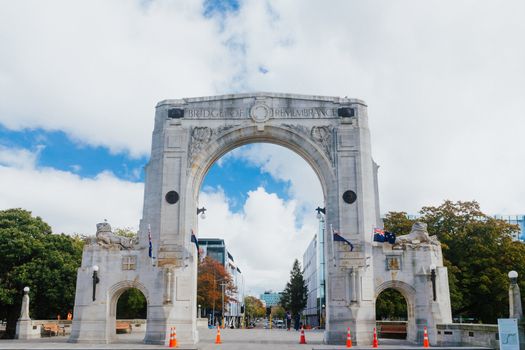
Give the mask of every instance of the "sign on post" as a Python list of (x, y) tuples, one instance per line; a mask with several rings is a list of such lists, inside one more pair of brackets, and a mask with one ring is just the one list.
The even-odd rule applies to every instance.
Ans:
[(518, 326), (517, 319), (513, 318), (507, 319), (498, 319), (498, 324), (499, 340), (500, 350), (519, 350), (519, 345)]

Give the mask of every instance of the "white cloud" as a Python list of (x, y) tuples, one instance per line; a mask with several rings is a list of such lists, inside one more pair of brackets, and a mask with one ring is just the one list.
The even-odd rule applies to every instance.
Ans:
[(297, 201), (298, 208), (301, 212), (299, 216), (310, 213), (314, 213), (314, 209), (318, 206), (323, 206), (324, 200), (322, 191), (320, 181), (310, 165), (302, 158), (294, 152), (281, 146), (271, 144), (260, 143), (237, 149), (227, 154), (226, 160), (230, 157), (242, 159), (255, 166), (260, 167), (261, 171), (269, 173), (274, 179), (282, 181), (289, 182), (289, 196)]
[(235, 261), (245, 276), (247, 293), (257, 294), (269, 289), (276, 291), (282, 290), (289, 278), (289, 274), (295, 257), (301, 262), (304, 251), (318, 229), (317, 222), (314, 215), (304, 220), (300, 227), (296, 227), (296, 200), (284, 201), (275, 194), (269, 193), (260, 186), (257, 190), (249, 192), (241, 213), (234, 213), (229, 209), (228, 200), (221, 190), (214, 191), (210, 190), (201, 192), (199, 199), (199, 203), (205, 203), (208, 210), (206, 220), (199, 220), (199, 238), (221, 238), (225, 240), (227, 248), (234, 257)]
[(524, 188), (520, 180), (525, 170), (525, 148), (522, 143), (525, 103), (525, 46), (520, 44), (525, 34), (525, 3), (519, 0), (499, 1), (399, 1), (359, 2), (337, 1), (332, 3), (285, 0), (244, 0), (237, 13), (209, 19), (202, 17), (202, 3), (158, 1), (145, 4), (139, 1), (77, 2), (14, 1), (2, 4), (0, 15), (0, 122), (10, 128), (40, 127), (64, 131), (81, 143), (107, 146), (113, 151), (128, 151), (134, 155), (148, 153), (155, 103), (163, 99), (242, 91), (263, 90), (358, 97), (368, 101), (374, 155), (380, 166), (380, 192), (383, 210), (417, 211), (422, 205), (437, 204), (447, 198), (479, 200), (486, 212), (523, 213)]
[[(55, 233), (80, 234), (94, 234), (96, 230), (95, 224), (107, 219), (113, 227), (130, 227), (137, 230), (141, 214), (143, 190), (143, 184), (124, 181), (107, 172), (101, 173), (92, 179), (83, 178), (70, 172), (61, 171), (50, 168), (38, 168), (34, 166), (37, 155), (27, 150), (19, 149), (9, 149), (4, 147), (0, 149), (0, 208), (5, 209), (18, 207), (32, 211), (33, 215), (39, 216), (50, 225)], [(1, 161), (9, 158), (6, 153), (19, 158), (20, 161)]]
[[(230, 17), (227, 27), (230, 36), (245, 43), (236, 53), (244, 64), (244, 85), (254, 90), (292, 92), (357, 97), (368, 102), (374, 157), (380, 165), (380, 191), (382, 211), (399, 210), (415, 212), (424, 205), (438, 205), (445, 199), (478, 200), (486, 212), (523, 213), (525, 190), (521, 178), (525, 171), (523, 139), (525, 99), (525, 46), (519, 44), (525, 34), (525, 23), (522, 19), (525, 5), (522, 1), (506, 1), (504, 6), (495, 1), (447, 1), (355, 2), (341, 1), (328, 5), (318, 2), (266, 1), (246, 0), (237, 16)], [(267, 75), (259, 72), (260, 65), (268, 70)]]
[(38, 152), (32, 152), (26, 149), (20, 148), (11, 148), (4, 146), (0, 145), (0, 166), (4, 166), (11, 167), (19, 169), (26, 169), (34, 167), (36, 163)]
[(60, 129), (82, 143), (107, 146), (113, 151), (128, 151), (133, 155), (147, 154), (149, 149), (155, 104), (162, 99), (214, 93), (226, 83), (233, 69), (224, 60), (227, 56), (227, 50), (221, 43), (217, 22), (202, 17), (200, 2), (153, 1), (145, 8), (140, 1), (78, 2), (64, 0), (47, 2), (33, 1), (15, 1), (3, 4), (0, 13), (0, 51), (0, 123), (15, 129), (41, 127), (49, 130)]

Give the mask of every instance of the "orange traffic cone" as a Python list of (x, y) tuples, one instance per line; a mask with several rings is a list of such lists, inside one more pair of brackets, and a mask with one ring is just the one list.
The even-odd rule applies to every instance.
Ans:
[(347, 333), (346, 348), (351, 348), (352, 346), (352, 341), (351, 337), (350, 328), (348, 328)]
[(305, 336), (304, 329), (305, 328), (301, 327), (300, 339), (300, 343), (298, 344), (306, 344), (306, 341)]
[(373, 342), (372, 347), (374, 348), (378, 348), (378, 341), (377, 337), (376, 328), (374, 328), (373, 333)]
[(220, 326), (217, 326), (217, 333), (216, 337), (215, 344), (219, 344), (223, 343), (221, 341), (220, 329)]
[(423, 343), (423, 347), (425, 348), (429, 348), (429, 341), (428, 336), (427, 327), (424, 327), (424, 332)]
[(176, 328), (174, 327), (172, 327), (171, 330), (169, 346), (170, 348), (174, 348), (177, 347), (176, 330)]

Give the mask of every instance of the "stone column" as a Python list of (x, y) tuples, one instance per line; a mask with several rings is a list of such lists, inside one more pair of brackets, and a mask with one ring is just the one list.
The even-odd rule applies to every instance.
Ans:
[(521, 301), (521, 296), (519, 287), (517, 281), (518, 273), (515, 271), (511, 271), (507, 274), (510, 280), (509, 291), (509, 318), (515, 318), (519, 320), (523, 319), (523, 311)]
[(519, 287), (517, 283), (518, 273), (515, 271), (511, 271), (507, 274), (510, 280), (509, 291), (509, 318), (516, 318), (518, 321), (518, 331), (519, 335), (520, 349), (525, 349), (525, 324), (523, 316), (523, 311), (521, 301), (521, 295)]
[(24, 293), (22, 301), (20, 318), (18, 320), (16, 328), (16, 339), (31, 339), (40, 337), (40, 331), (38, 327), (33, 329), (32, 321), (29, 315), (29, 302), (30, 302), (28, 293), (29, 291), (29, 287), (26, 287), (23, 289)]

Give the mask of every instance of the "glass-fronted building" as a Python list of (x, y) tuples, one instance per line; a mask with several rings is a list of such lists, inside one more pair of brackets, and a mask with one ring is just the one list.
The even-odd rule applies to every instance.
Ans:
[(278, 292), (266, 291), (262, 294), (260, 294), (260, 298), (264, 303), (267, 308), (279, 305), (282, 296), (282, 292)]
[(319, 233), (314, 236), (303, 256), (303, 275), (308, 288), (307, 305), (303, 313), (304, 324), (313, 327), (324, 327), (325, 311), (325, 280), (324, 271), (325, 267), (324, 256), (324, 232), (325, 228), (324, 221), (322, 217), (319, 222)]

